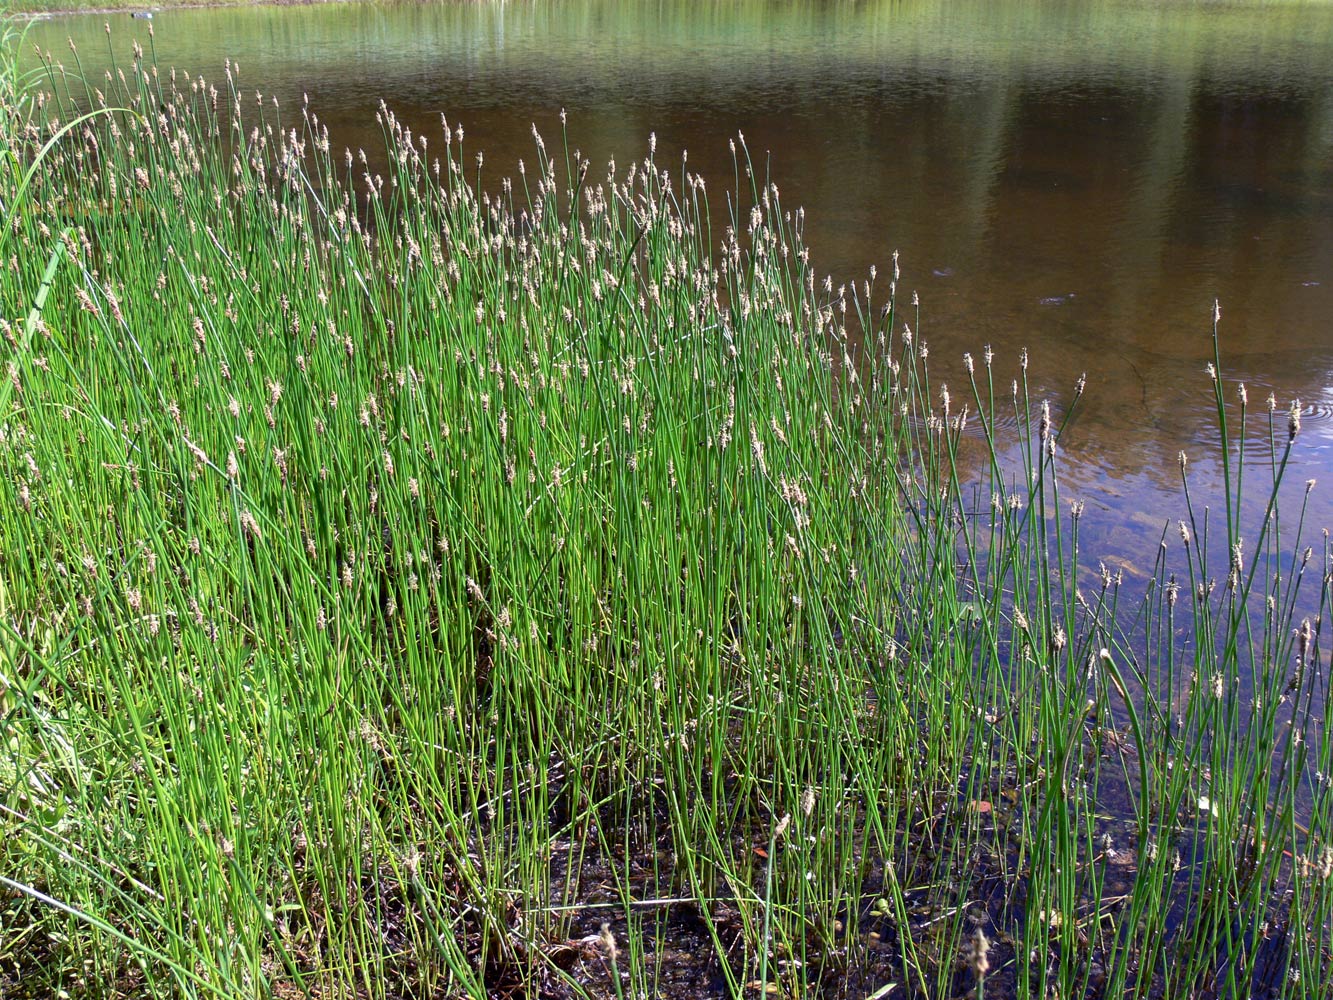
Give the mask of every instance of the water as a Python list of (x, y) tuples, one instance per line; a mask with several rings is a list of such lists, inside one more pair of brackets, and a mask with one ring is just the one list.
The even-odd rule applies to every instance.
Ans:
[(62, 18), (36, 25), (29, 39), (68, 62), (71, 35), (89, 74), (101, 73), (110, 46), (126, 64), (133, 39), (147, 46), (150, 24), (158, 62), (221, 81), (224, 58), (239, 62), (243, 89), (277, 96), (294, 122), (304, 93), (341, 146), (382, 148), (374, 113), (382, 96), (415, 131), (438, 136), (440, 113), (465, 126), (469, 149), (485, 151), (485, 176), (495, 183), (532, 153), (532, 123), (554, 142), (567, 109), (569, 143), (597, 161), (641, 156), (655, 131), (659, 163), (677, 162), (683, 149), (718, 201), (733, 182), (728, 140), (740, 131), (791, 207), (804, 205), (815, 267), (838, 283), (857, 281), (900, 250), (905, 291), (918, 290), (934, 376), (962, 389), (961, 354), (991, 345), (1006, 385), (1025, 346), (1032, 352), (1031, 380), (1063, 408), (1080, 373), (1090, 376), (1078, 417), (1062, 441), (1065, 495), (1086, 499), (1082, 550), (1138, 574), (1148, 569), (1164, 524), (1182, 514), (1177, 453), (1189, 452), (1194, 495), (1216, 499), (1219, 470), (1207, 363), (1213, 300), (1221, 300), (1225, 374), (1245, 381), (1257, 412), (1271, 390), (1281, 410), (1298, 397), (1307, 409), (1289, 477), (1299, 494), (1307, 477), (1326, 480), (1312, 495), (1312, 522), (1333, 525), (1333, 56), (1333, 3), (1142, 0), (872, 0), (857, 2), (541, 1), (387, 6), (349, 4), (160, 12), (151, 23), (120, 14)]

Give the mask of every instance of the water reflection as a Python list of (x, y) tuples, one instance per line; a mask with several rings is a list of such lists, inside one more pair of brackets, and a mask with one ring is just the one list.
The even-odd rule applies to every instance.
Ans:
[[(1333, 7), (1319, 3), (1243, 2), (1220, 4), (1083, 0), (663, 3), (630, 6), (609, 0), (347, 6), (166, 11), (151, 22), (158, 61), (220, 80), (224, 57), (239, 61), (244, 90), (260, 88), (292, 109), (305, 92), (340, 144), (374, 150), (383, 146), (372, 115), (382, 96), (415, 131), (436, 136), (441, 112), (466, 126), (468, 148), (486, 151), (486, 175), (496, 180), (531, 153), (530, 123), (558, 136), (557, 110), (569, 109), (569, 142), (596, 160), (637, 156), (655, 130), (663, 163), (686, 149), (720, 204), (733, 176), (726, 140), (740, 130), (791, 206), (807, 206), (807, 233), (819, 269), (851, 281), (901, 249), (904, 288), (919, 290), (935, 376), (961, 383), (961, 353), (992, 344), (1005, 379), (1016, 373), (1019, 348), (1030, 347), (1037, 390), (1067, 399), (1081, 371), (1090, 385), (1063, 445), (1067, 493), (1089, 498), (1084, 549), (1149, 566), (1163, 522), (1179, 513), (1177, 452), (1189, 450), (1200, 495), (1216, 475), (1211, 387), (1204, 372), (1212, 301), (1221, 299), (1227, 371), (1246, 382), (1257, 413), (1269, 391), (1310, 404), (1291, 478), (1328, 475), (1333, 448)], [(85, 68), (97, 74), (108, 47), (101, 15), (41, 23), (30, 39), (60, 55), (73, 34)], [(119, 15), (109, 45), (126, 57), (133, 38), (147, 44), (149, 24)], [(1314, 522), (1333, 523), (1333, 502), (1314, 494)]]

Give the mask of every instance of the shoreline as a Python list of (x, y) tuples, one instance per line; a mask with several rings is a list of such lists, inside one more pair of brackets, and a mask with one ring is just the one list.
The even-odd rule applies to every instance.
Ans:
[(62, 17), (80, 15), (108, 15), (180, 11), (259, 6), (280, 7), (309, 6), (351, 2), (351, 0), (205, 0), (176, 2), (156, 0), (99, 0), (96, 6), (58, 5), (27, 9), (21, 4), (12, 6), (5, 13), (14, 20), (29, 21), (50, 20)]

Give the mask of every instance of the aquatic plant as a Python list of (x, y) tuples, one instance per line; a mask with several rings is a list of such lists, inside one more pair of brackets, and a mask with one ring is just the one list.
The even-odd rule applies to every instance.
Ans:
[[(1305, 548), (1302, 499), (1281, 483), (1300, 419), (1272, 402), (1258, 421), (1271, 446), (1266, 466), (1240, 465), (1256, 421), (1214, 354), (1211, 380), (1229, 473), (1219, 515), (1188, 489), (1143, 599), (1079, 549), (1084, 504), (1062, 492), (1060, 438), (1085, 384), (1063, 399), (1033, 398), (1026, 358), (966, 360), (967, 385), (935, 385), (918, 303), (900, 301), (897, 271), (845, 286), (817, 280), (793, 212), (736, 139), (734, 186), (714, 205), (704, 179), (648, 155), (604, 168), (540, 137), (512, 180), (492, 180), (456, 122), (421, 136), (381, 107), (384, 158), (337, 150), (314, 108), (245, 97), (233, 66), (221, 88), (158, 69), (139, 51), (127, 73), (87, 87), (48, 64), (44, 90), (29, 90), (34, 128), (5, 131), (5, 150), (24, 163), (69, 121), (93, 111), (31, 171), (29, 211), (13, 214), (1, 295), (10, 395), (0, 426), (3, 621), (0, 776), (0, 976), (8, 995), (637, 995), (772, 992), (794, 995), (1226, 996), (1255, 985), (1292, 997), (1328, 992), (1330, 910), (1328, 658), (1321, 645), (1331, 552)], [(1265, 510), (1246, 520), (1257, 476)], [(47, 273), (57, 242), (68, 264)]]

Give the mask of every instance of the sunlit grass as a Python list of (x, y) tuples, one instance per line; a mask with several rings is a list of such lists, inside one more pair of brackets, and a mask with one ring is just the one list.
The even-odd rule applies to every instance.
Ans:
[[(1273, 441), (1267, 465), (1230, 468), (1224, 498), (1183, 497), (1148, 593), (1132, 595), (1080, 551), (1081, 504), (1061, 490), (1060, 431), (1085, 387), (1052, 401), (1029, 394), (1027, 357), (968, 359), (965, 386), (934, 382), (916, 305), (898, 301), (892, 272), (842, 287), (816, 281), (793, 212), (737, 142), (734, 187), (714, 193), (678, 163), (589, 164), (535, 136), (532, 159), (502, 183), (453, 123), (420, 137), (382, 110), (389, 172), (333, 148), (313, 108), (278, 108), (229, 77), (218, 87), (157, 72), (142, 58), (99, 93), (50, 72), (44, 98), (4, 89), (5, 145), (22, 164), (80, 107), (126, 105), (69, 133), (20, 202), (14, 169), (2, 175), (9, 262), (1, 279), (9, 386), (3, 429), (0, 876), (0, 978), (7, 995), (486, 995), (505, 990), (599, 996), (675, 995), (682, 965), (731, 994), (923, 996), (1230, 995), (1259, 980), (1292, 997), (1328, 992), (1330, 907), (1328, 657), (1321, 644), (1331, 553), (1304, 549), (1301, 494), (1278, 489), (1300, 416), (1251, 404), (1219, 375), (1211, 383), (1227, 456), (1257, 433)], [(1275, 499), (1259, 523), (1244, 523), (1242, 490)], [(52, 285), (26, 344), (27, 316), (49, 272)]]

